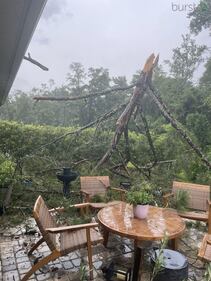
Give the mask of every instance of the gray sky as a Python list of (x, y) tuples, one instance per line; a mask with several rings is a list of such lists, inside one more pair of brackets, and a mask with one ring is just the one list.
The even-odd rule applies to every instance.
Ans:
[[(91, 67), (103, 67), (108, 68), (112, 76), (126, 75), (129, 80), (132, 74), (141, 69), (146, 58), (153, 52), (160, 53), (161, 62), (171, 57), (171, 50), (179, 45), (181, 41), (181, 34), (187, 33), (189, 21), (186, 16), (193, 6), (183, 6), (186, 4), (191, 5), (198, 4), (200, 0), (129, 0), (48, 0), (47, 4), (28, 49), (31, 54), (32, 58), (36, 59), (49, 68), (48, 72), (43, 71), (27, 61), (23, 61), (12, 88), (11, 93), (17, 89), (24, 90), (29, 90), (33, 87), (38, 87), (43, 83), (47, 83), (51, 79), (55, 80), (56, 86), (65, 83), (66, 75), (69, 70), (69, 65), (73, 62), (81, 62), (86, 68)], [(206, 33), (197, 37), (198, 43), (203, 43), (208, 45), (210, 38)], [(179, 8), (184, 10), (182, 11), (175, 10)]]

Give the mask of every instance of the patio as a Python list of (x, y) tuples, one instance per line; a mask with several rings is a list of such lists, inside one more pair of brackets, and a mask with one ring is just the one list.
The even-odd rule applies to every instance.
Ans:
[[(0, 280), (17, 281), (21, 278), (31, 265), (27, 253), (28, 248), (37, 240), (39, 236), (33, 220), (32, 219), (28, 222), (15, 228), (0, 230)], [(103, 275), (102, 268), (109, 265), (113, 261), (116, 268), (124, 270), (132, 267), (133, 261), (133, 243), (129, 239), (121, 238), (115, 235), (110, 235), (107, 249), (103, 245), (93, 246), (94, 280), (106, 280)], [(39, 281), (46, 280), (81, 280), (84, 271), (88, 268), (87, 263), (87, 253), (86, 248), (82, 250), (73, 252), (66, 256), (60, 258), (55, 261), (50, 263), (40, 271), (37, 271), (30, 280), (35, 280)], [(179, 251), (187, 257), (189, 262), (189, 280), (201, 280), (204, 273), (204, 266), (202, 262), (196, 259), (199, 246), (202, 240), (206, 228), (204, 223), (195, 223), (192, 221), (188, 221), (188, 226), (182, 238), (179, 242)], [(142, 274), (142, 280), (147, 281), (151, 280), (149, 272), (150, 268), (150, 254), (153, 250), (147, 249), (145, 252), (145, 262)], [(48, 254), (50, 249), (43, 243), (35, 253), (35, 259), (40, 256), (44, 256)], [(27, 235), (25, 234), (26, 230), (26, 225), (30, 225), (30, 228), (27, 227)], [(159, 246), (156, 243), (152, 246)]]

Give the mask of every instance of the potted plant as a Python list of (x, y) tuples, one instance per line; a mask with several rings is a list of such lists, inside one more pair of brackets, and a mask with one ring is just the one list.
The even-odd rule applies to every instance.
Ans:
[(135, 217), (140, 219), (144, 219), (147, 217), (149, 206), (149, 204), (153, 202), (153, 195), (148, 192), (149, 191), (143, 190), (132, 190), (128, 192), (126, 196), (126, 200), (129, 204), (133, 205), (134, 215)]

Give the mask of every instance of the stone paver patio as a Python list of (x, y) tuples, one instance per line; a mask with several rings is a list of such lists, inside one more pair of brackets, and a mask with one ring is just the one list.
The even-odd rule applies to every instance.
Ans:
[[(15, 228), (8, 231), (2, 230), (0, 234), (0, 281), (19, 281), (24, 274), (31, 267), (31, 263), (40, 256), (48, 255), (49, 251), (47, 245), (42, 244), (35, 253), (33, 259), (29, 259), (27, 252), (31, 244), (35, 242), (38, 238), (38, 234), (32, 235), (26, 235), (19, 231)], [(106, 280), (103, 275), (102, 267), (107, 266), (112, 260), (119, 269), (127, 270), (127, 268), (131, 268), (133, 264), (133, 245), (132, 241), (111, 234), (109, 238), (108, 248), (106, 248), (102, 245), (96, 245), (93, 249), (94, 280)], [(45, 280), (80, 280), (82, 268), (88, 270), (87, 261), (87, 253), (86, 249), (84, 249), (73, 252), (50, 263), (32, 276), (30, 280), (42, 281)], [(189, 264), (189, 274), (190, 280), (202, 280), (202, 276), (204, 272), (204, 266), (202, 262), (196, 259), (198, 249), (204, 233), (194, 227), (192, 227), (187, 229), (183, 237), (179, 242), (179, 251), (183, 253), (188, 258)], [(150, 267), (150, 253), (153, 251), (149, 249), (145, 251), (145, 264), (142, 273), (142, 281), (150, 281), (149, 269)]]

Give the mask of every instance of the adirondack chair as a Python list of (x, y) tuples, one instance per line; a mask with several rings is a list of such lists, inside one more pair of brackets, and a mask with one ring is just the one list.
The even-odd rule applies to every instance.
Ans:
[(81, 192), (85, 202), (89, 202), (90, 203), (90, 207), (96, 209), (100, 209), (104, 207), (109, 206), (116, 204), (118, 204), (120, 201), (113, 201), (106, 203), (92, 203), (92, 197), (96, 195), (105, 196), (109, 189), (114, 191), (120, 193), (120, 198), (122, 202), (124, 199), (126, 190), (119, 188), (111, 188), (110, 185), (110, 181), (109, 176), (81, 176), (80, 179), (81, 190), (79, 191)]
[[(28, 255), (30, 256), (34, 250), (44, 242), (46, 242), (51, 252), (48, 256), (44, 257), (35, 264), (32, 267), (24, 276), (21, 280), (25, 281), (29, 279), (31, 275), (48, 263), (77, 249), (87, 247), (88, 251), (88, 258), (90, 273), (90, 279), (93, 280), (92, 250), (92, 245), (96, 244), (103, 241), (102, 235), (98, 232), (96, 228), (99, 225), (96, 223), (90, 223), (77, 225), (65, 226), (58, 226), (55, 221), (53, 213), (64, 210), (64, 208), (58, 208), (50, 210), (49, 211), (42, 197), (40, 195), (36, 201), (34, 207), (33, 214), (40, 231), (43, 237), (29, 250)], [(83, 207), (83, 204), (80, 203), (79, 207)], [(86, 207), (87, 204), (84, 205)]]
[(184, 190), (188, 192), (189, 198), (188, 206), (187, 206), (190, 210), (191, 211), (182, 212), (178, 212), (181, 217), (194, 220), (203, 221), (208, 223), (208, 233), (211, 234), (211, 211), (210, 190), (210, 186), (183, 182), (173, 181), (173, 183), (172, 192), (164, 195), (163, 197), (164, 203), (164, 207), (168, 207), (170, 198), (174, 196), (178, 190)]

